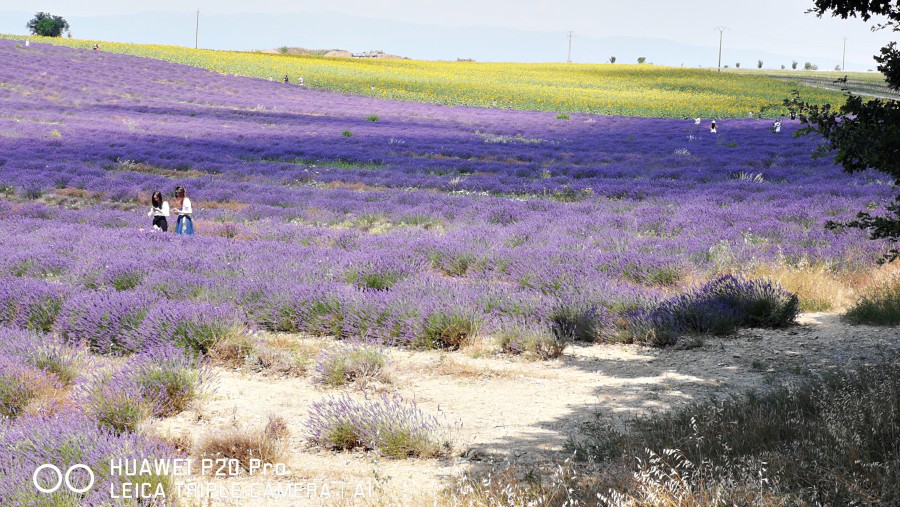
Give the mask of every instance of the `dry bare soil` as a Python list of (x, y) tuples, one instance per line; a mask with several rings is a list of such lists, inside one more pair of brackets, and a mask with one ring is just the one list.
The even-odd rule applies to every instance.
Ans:
[[(802, 315), (797, 326), (777, 331), (749, 329), (727, 338), (706, 337), (685, 346), (661, 349), (629, 345), (578, 345), (568, 348), (561, 359), (544, 362), (498, 354), (484, 345), (453, 352), (391, 350), (390, 381), (332, 389), (316, 385), (307, 378), (273, 376), (251, 371), (215, 368), (216, 389), (191, 410), (157, 423), (152, 430), (163, 437), (186, 436), (195, 443), (211, 432), (235, 426), (250, 429), (265, 425), (270, 413), (285, 418), (291, 433), (290, 449), (284, 463), (287, 472), (282, 475), (225, 478), (193, 477), (187, 479), (221, 487), (249, 487), (254, 483), (303, 485), (304, 497), (278, 498), (237, 498), (204, 494), (184, 495), (186, 505), (433, 505), (454, 475), (476, 471), (505, 460), (526, 464), (565, 459), (564, 444), (571, 438), (578, 438), (582, 423), (604, 417), (619, 425), (635, 415), (669, 410), (694, 401), (791, 382), (801, 371), (834, 369), (875, 362), (888, 351), (900, 349), (900, 329), (846, 325), (835, 314), (811, 313)], [(306, 441), (305, 421), (313, 402), (347, 393), (355, 397), (376, 396), (383, 392), (399, 394), (448, 424), (453, 451), (447, 458), (388, 460), (371, 453), (329, 451), (311, 447)], [(294, 336), (290, 339), (316, 341), (310, 338)]]

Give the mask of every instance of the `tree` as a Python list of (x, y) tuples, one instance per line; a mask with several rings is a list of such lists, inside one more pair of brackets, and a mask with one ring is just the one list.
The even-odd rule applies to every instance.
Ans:
[(616, 60), (616, 58), (615, 56), (611, 56), (609, 60), (610, 65), (611, 64), (615, 64)]
[(646, 61), (646, 57), (645, 57), (642, 56), (637, 59), (638, 64), (644, 64)]
[(762, 70), (764, 62), (762, 60), (758, 60), (757, 64), (757, 68)]
[(33, 35), (52, 37), (60, 37), (64, 31), (70, 28), (68, 23), (62, 16), (54, 16), (46, 12), (38, 12), (33, 19), (28, 22), (26, 26)]
[(804, 63), (804, 70), (808, 71), (813, 70), (813, 71), (818, 70), (818, 66), (808, 61)]
[[(801, 134), (818, 133), (826, 140), (823, 150), (835, 153), (835, 162), (841, 164), (845, 171), (850, 172), (877, 169), (893, 177), (895, 185), (900, 184), (900, 101), (893, 99), (878, 99), (864, 100), (848, 91), (846, 102), (837, 109), (828, 104), (822, 106), (806, 103), (800, 100), (798, 91), (793, 98), (783, 104), (798, 113), (805, 126)], [(874, 29), (890, 28), (895, 32), (900, 32), (900, 3), (881, 0), (815, 0), (815, 7), (809, 11), (820, 17), (827, 14), (844, 19), (857, 17), (868, 23), (873, 18), (886, 18), (885, 22), (875, 24)], [(846, 222), (829, 222), (826, 227), (835, 230), (851, 227), (867, 230), (872, 240), (887, 240), (890, 249), (883, 260), (892, 261), (900, 257), (898, 246), (900, 239), (900, 195), (896, 195), (891, 203), (884, 205), (884, 211), (872, 214), (868, 211), (859, 212), (854, 220)], [(900, 91), (900, 50), (895, 42), (890, 42), (874, 57), (879, 71), (884, 74), (887, 86), (893, 90)], [(838, 80), (846, 83), (846, 77)]]
[(740, 64), (741, 66), (740, 62), (737, 62), (735, 65), (736, 68), (740, 68)]
[(794, 70), (796, 70), (798, 66), (798, 62), (796, 61), (792, 61), (791, 68)]

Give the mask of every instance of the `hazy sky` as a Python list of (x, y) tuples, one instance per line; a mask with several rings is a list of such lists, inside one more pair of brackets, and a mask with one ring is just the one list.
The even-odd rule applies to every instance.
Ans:
[(24, 1), (0, 0), (0, 9), (32, 12), (45, 11), (66, 16), (79, 16), (136, 13), (154, 11), (180, 12), (200, 10), (202, 14), (270, 13), (328, 11), (417, 23), (451, 26), (491, 26), (543, 31), (575, 31), (576, 41), (579, 34), (594, 37), (622, 36), (659, 38), (706, 46), (718, 45), (718, 26), (725, 26), (724, 39), (726, 47), (756, 49), (779, 53), (797, 53), (840, 58), (844, 37), (847, 37), (847, 60), (868, 61), (887, 41), (898, 38), (898, 33), (889, 31), (871, 32), (868, 25), (858, 20), (820, 19), (804, 12), (814, 4), (811, 0), (681, 0), (592, 1), (588, 0), (344, 0), (336, 2), (273, 0), (240, 1), (236, 0), (126, 0), (52, 0)]

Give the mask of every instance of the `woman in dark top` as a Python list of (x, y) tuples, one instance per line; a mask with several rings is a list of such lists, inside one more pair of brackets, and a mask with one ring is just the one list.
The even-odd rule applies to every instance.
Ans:
[(152, 217), (152, 225), (153, 229), (166, 232), (168, 228), (167, 218), (170, 214), (170, 211), (168, 202), (163, 200), (161, 192), (158, 191), (153, 193), (151, 200), (151, 209), (148, 213), (148, 216)]

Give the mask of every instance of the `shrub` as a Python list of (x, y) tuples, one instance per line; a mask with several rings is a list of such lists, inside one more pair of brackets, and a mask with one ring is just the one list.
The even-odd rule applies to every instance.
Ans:
[(0, 282), (0, 324), (4, 324), (37, 331), (46, 332), (52, 329), (63, 306), (69, 295), (69, 290), (62, 285), (28, 278), (10, 277), (1, 277)]
[(450, 444), (440, 436), (443, 430), (437, 419), (424, 413), (413, 403), (408, 403), (398, 396), (390, 397), (384, 395), (379, 398), (356, 401), (347, 396), (339, 398), (328, 398), (312, 405), (310, 417), (305, 423), (312, 443), (332, 449), (349, 449), (360, 448), (379, 451), (381, 455), (394, 458), (415, 457), (432, 457), (445, 454)]
[(371, 115), (367, 117), (367, 121), (375, 122), (379, 121), (379, 116), (375, 115)]
[(858, 300), (843, 316), (844, 320), (853, 324), (862, 324), (892, 326), (900, 324), (900, 280), (895, 279), (872, 288)]
[(279, 299), (270, 322), (272, 330), (292, 332), (303, 331), (318, 336), (329, 336), (342, 337), (344, 333), (344, 311), (342, 303), (345, 287), (337, 284), (318, 284), (316, 285), (302, 285), (292, 288), (290, 292)]
[(100, 281), (104, 285), (117, 291), (124, 291), (132, 289), (140, 285), (147, 273), (147, 268), (142, 264), (135, 262), (120, 262), (105, 267)]
[(96, 423), (100, 428), (118, 435), (136, 432), (142, 423), (148, 419), (153, 413), (154, 402), (145, 398), (145, 392), (125, 374), (118, 372), (114, 374), (106, 373), (95, 376), (92, 383), (88, 386), (82, 403), (85, 411)]
[(341, 135), (345, 137), (352, 137), (352, 135), (351, 131), (347, 130), (343, 130), (345, 131), (342, 131)]
[(679, 296), (665, 300), (648, 308), (631, 311), (623, 317), (627, 335), (626, 341), (645, 342), (656, 345), (667, 345), (675, 342), (680, 333), (708, 333), (716, 335), (726, 335), (741, 327), (757, 327), (776, 328), (786, 326), (794, 322), (799, 312), (799, 302), (797, 296), (784, 291), (781, 287), (762, 280), (750, 281), (730, 276), (719, 278)]
[(418, 338), (418, 345), (425, 348), (457, 348), (469, 342), (477, 334), (480, 324), (480, 317), (477, 312), (472, 309), (460, 305), (447, 308), (432, 308), (424, 310), (422, 318), (421, 334)]
[(358, 343), (346, 345), (342, 344), (333, 346), (322, 351), (318, 357), (313, 371), (313, 378), (315, 382), (335, 387), (359, 380), (387, 379), (384, 370), (387, 363), (387, 358), (383, 347), (373, 344)]
[(558, 113), (555, 119), (566, 120), (570, 119), (570, 117), (568, 114), (562, 113)]
[(139, 329), (155, 299), (133, 292), (115, 292), (99, 291), (80, 294), (68, 300), (57, 318), (55, 329), (64, 340), (71, 344), (86, 344), (94, 351), (104, 354), (113, 354), (118, 355), (133, 352), (139, 349), (143, 341), (139, 334)]
[(491, 464), (489, 469), (471, 474), (464, 474), (455, 478), (446, 492), (450, 505), (483, 506), (561, 506), (594, 505), (597, 498), (579, 498), (579, 478), (577, 470), (569, 458), (562, 463), (557, 464), (549, 471), (544, 471), (536, 467), (519, 465), (508, 461), (501, 464)]
[(0, 354), (8, 358), (17, 358), (29, 366), (54, 376), (56, 381), (64, 386), (71, 385), (78, 376), (80, 367), (84, 358), (81, 350), (65, 345), (53, 336), (42, 335), (10, 328), (0, 328)]
[(238, 460), (244, 472), (250, 471), (251, 460), (258, 460), (262, 463), (276, 464), (282, 460), (287, 450), (287, 440), (289, 433), (287, 426), (283, 418), (270, 415), (268, 422), (265, 427), (254, 430), (249, 430), (245, 428), (235, 428), (220, 429), (202, 438), (199, 447), (199, 453), (202, 458)]
[(218, 305), (194, 302), (173, 302), (163, 305), (159, 305), (149, 312), (141, 328), (141, 338), (146, 342), (167, 342), (197, 353), (205, 354), (218, 343), (245, 332), (244, 318), (239, 311), (228, 305)]
[(552, 326), (542, 323), (530, 323), (522, 321), (509, 321), (501, 324), (497, 332), (498, 341), (502, 350), (513, 354), (530, 353), (541, 359), (549, 359), (561, 356), (565, 348), (572, 343), (569, 335), (556, 333)]
[(137, 386), (143, 398), (152, 404), (152, 415), (165, 417), (177, 414), (186, 409), (190, 403), (200, 395), (207, 382), (208, 373), (202, 366), (197, 357), (170, 343), (161, 343), (152, 345), (133, 357), (123, 371), (126, 380)]
[(379, 290), (388, 290), (401, 280), (414, 272), (419, 264), (418, 260), (409, 256), (395, 254), (386, 252), (382, 255), (371, 255), (353, 264), (344, 274), (346, 281), (362, 289)]
[(0, 357), (0, 415), (4, 418), (13, 418), (19, 415), (43, 391), (52, 387), (52, 381), (42, 372), (27, 364), (19, 358)]
[[(130, 433), (118, 435), (100, 428), (84, 414), (73, 410), (47, 415), (25, 416), (5, 426), (0, 435), (0, 447), (10, 459), (0, 460), (0, 495), (3, 505), (18, 506), (91, 507), (121, 505), (109, 495), (112, 490), (121, 491), (121, 483), (149, 483), (152, 491), (156, 491), (157, 484), (161, 484), (167, 493), (172, 495), (170, 478), (153, 474), (132, 476), (110, 472), (111, 461), (174, 458), (179, 456), (171, 447), (139, 435)], [(94, 472), (96, 481), (93, 488), (83, 494), (76, 494), (63, 487), (51, 494), (38, 492), (32, 481), (36, 467), (48, 463), (58, 466), (64, 473), (74, 464), (84, 464)], [(39, 483), (48, 488), (55, 484), (56, 474), (38, 476)], [(77, 486), (84, 484), (79, 473), (72, 473), (71, 481)], [(148, 498), (146, 505), (152, 504)]]
[(548, 317), (553, 332), (560, 342), (575, 341), (592, 342), (597, 338), (599, 329), (603, 324), (605, 317), (604, 312), (585, 295), (579, 294), (568, 294), (556, 299), (550, 309)]
[[(653, 477), (644, 476), (653, 466), (645, 467), (637, 473), (637, 490), (622, 496), (633, 501), (623, 505), (658, 505), (641, 496), (653, 491), (670, 493), (682, 486), (691, 486), (694, 496), (682, 497), (682, 504), (703, 505), (708, 502), (688, 502), (707, 493), (753, 491), (766, 493), (772, 502), (764, 505), (893, 505), (900, 501), (900, 459), (900, 421), (897, 416), (900, 411), (900, 365), (893, 356), (876, 364), (868, 364), (849, 372), (812, 374), (798, 385), (777, 388), (763, 394), (753, 393), (727, 399), (697, 403), (672, 413), (639, 419), (630, 423), (628, 433), (622, 433), (606, 424), (590, 423), (580, 434), (587, 437), (578, 444), (571, 443), (581, 457), (603, 459), (643, 454), (645, 449), (679, 449), (663, 455), (670, 457), (667, 467), (656, 461), (656, 471), (677, 470), (678, 474), (667, 473)], [(760, 505), (757, 501), (738, 501), (727, 504)]]
[(243, 365), (253, 352), (255, 346), (253, 338), (250, 335), (243, 333), (227, 335), (225, 338), (215, 343), (208, 351), (208, 357), (217, 363), (235, 367)]

